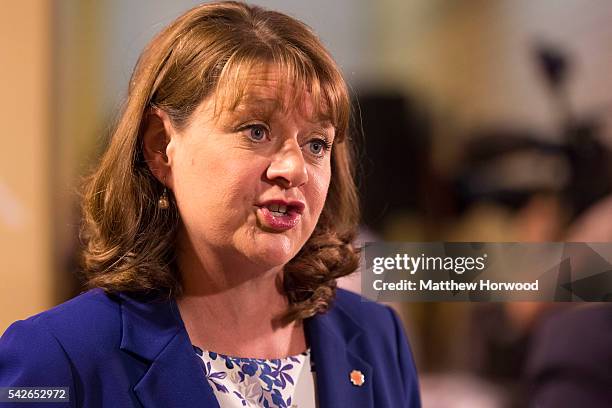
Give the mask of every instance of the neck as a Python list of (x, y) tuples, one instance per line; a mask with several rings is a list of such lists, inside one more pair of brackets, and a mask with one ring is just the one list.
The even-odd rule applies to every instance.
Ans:
[[(197, 250), (190, 245), (183, 246), (177, 259), (183, 286), (183, 292), (177, 303), (187, 331), (193, 344), (205, 350), (238, 357), (265, 358), (278, 358), (301, 353), (306, 349), (305, 338), (302, 324), (295, 322), (285, 326), (278, 325), (278, 318), (288, 310), (288, 302), (282, 290), (282, 266), (270, 268), (257, 267), (246, 260), (241, 260), (239, 256), (219, 256), (211, 251)], [(227, 258), (232, 262), (221, 262)]]

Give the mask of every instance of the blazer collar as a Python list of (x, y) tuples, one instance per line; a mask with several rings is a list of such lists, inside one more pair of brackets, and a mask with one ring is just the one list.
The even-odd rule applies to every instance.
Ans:
[[(196, 357), (176, 304), (173, 300), (163, 302), (137, 299), (121, 294), (122, 333), (120, 349), (148, 362), (149, 366), (140, 380), (132, 388), (143, 407), (164, 406), (170, 408), (197, 406), (219, 407), (213, 391), (203, 373), (203, 369)], [(328, 312), (305, 320), (304, 327), (308, 343), (311, 349), (311, 359), (315, 366), (317, 393), (320, 408), (347, 406), (373, 407), (373, 370), (371, 365), (358, 355), (354, 345), (362, 331), (358, 324), (340, 308), (333, 306)], [(362, 386), (352, 385), (349, 374), (354, 370), (359, 370), (366, 379)]]
[[(346, 313), (338, 305), (334, 305), (326, 314), (319, 314), (305, 321), (305, 331), (311, 350), (311, 357), (315, 366), (317, 393), (320, 408), (347, 406), (351, 407), (373, 407), (373, 369), (370, 363), (362, 358), (357, 351), (356, 342), (362, 332), (361, 327)], [(360, 371), (364, 376), (365, 382), (360, 386), (354, 385), (350, 379), (350, 373), (355, 370)]]
[(122, 336), (120, 348), (125, 351), (145, 360), (150, 364), (141, 379), (134, 385), (133, 390), (143, 407), (158, 407), (179, 408), (200, 406), (205, 407), (219, 407), (218, 403), (212, 389), (205, 378), (203, 368), (197, 358), (174, 301), (156, 302), (133, 298), (122, 295), (121, 311), (122, 315)]

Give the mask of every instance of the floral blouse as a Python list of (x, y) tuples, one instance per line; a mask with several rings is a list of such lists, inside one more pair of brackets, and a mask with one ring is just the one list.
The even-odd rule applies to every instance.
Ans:
[(310, 350), (300, 354), (279, 359), (262, 359), (234, 357), (203, 350), (194, 345), (194, 349), (201, 361), (205, 375), (219, 403), (222, 408), (246, 407), (283, 408), (316, 408), (316, 403), (314, 373), (311, 369), (310, 356)]

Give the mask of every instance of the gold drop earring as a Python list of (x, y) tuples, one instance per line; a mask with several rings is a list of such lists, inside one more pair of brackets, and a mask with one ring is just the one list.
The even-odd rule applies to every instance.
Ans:
[(164, 176), (164, 180), (163, 182), (164, 188), (162, 193), (158, 201), (158, 208), (162, 210), (165, 210), (169, 208), (169, 199), (168, 197), (166, 183), (165, 184), (166, 179)]

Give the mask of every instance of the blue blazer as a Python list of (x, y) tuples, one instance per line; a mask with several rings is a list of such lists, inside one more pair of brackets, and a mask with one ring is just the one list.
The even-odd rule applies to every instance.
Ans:
[[(148, 302), (122, 294), (108, 295), (99, 289), (94, 289), (52, 309), (10, 326), (0, 340), (0, 386), (70, 387), (69, 403), (54, 403), (53, 407), (182, 407), (219, 407), (192, 346), (174, 301)], [(328, 312), (305, 320), (304, 327), (316, 373), (316, 386), (320, 408), (356, 407), (421, 407), (416, 372), (412, 355), (398, 318), (389, 307), (366, 301), (357, 295), (339, 289), (334, 304)], [(359, 369), (365, 376), (365, 383), (359, 387), (349, 381), (349, 372)], [(25, 403), (4, 405), (0, 406), (26, 407)]]

